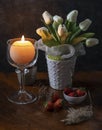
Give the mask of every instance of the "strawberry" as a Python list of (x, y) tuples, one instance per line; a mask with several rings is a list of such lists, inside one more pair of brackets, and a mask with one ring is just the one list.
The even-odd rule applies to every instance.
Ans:
[(62, 104), (63, 100), (60, 98), (58, 99), (57, 100), (54, 104), (54, 109), (58, 111), (59, 110), (62, 108)]
[(45, 109), (48, 111), (53, 111), (54, 109), (54, 104), (50, 101), (48, 101), (45, 105)]
[(75, 97), (77, 96), (77, 94), (74, 90), (72, 93), (71, 91), (68, 95), (68, 96)]
[(81, 89), (77, 89), (76, 92), (78, 96), (82, 96), (86, 94), (85, 93), (86, 91)]
[(60, 97), (58, 92), (54, 92), (52, 95), (52, 102), (56, 102)]
[(65, 94), (67, 95), (73, 91), (71, 88), (65, 88), (64, 91)]

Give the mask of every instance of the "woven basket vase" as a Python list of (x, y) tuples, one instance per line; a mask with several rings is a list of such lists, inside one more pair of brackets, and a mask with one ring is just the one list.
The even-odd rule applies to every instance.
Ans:
[(64, 88), (69, 86), (70, 88), (72, 84), (72, 77), (76, 61), (76, 56), (75, 58), (74, 56), (66, 60), (56, 61), (57, 60), (52, 60), (47, 57), (46, 56), (47, 62), (48, 72), (49, 78), (49, 82), (51, 87), (58, 90), (63, 90)]
[(60, 60), (60, 61), (49, 59), (47, 55), (46, 57), (47, 61), (47, 65), (49, 78), (49, 82), (51, 87), (58, 90), (62, 90), (66, 87), (71, 87), (72, 85), (72, 77), (74, 74), (75, 66), (77, 57), (81, 55), (85, 55), (85, 53), (84, 46), (81, 44), (79, 44), (79, 45), (75, 47), (75, 54), (71, 57), (70, 57), (66, 60)]

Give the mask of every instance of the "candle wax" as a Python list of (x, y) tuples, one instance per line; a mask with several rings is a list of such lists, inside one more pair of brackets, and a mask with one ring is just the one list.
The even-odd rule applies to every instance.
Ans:
[(29, 41), (16, 41), (11, 45), (10, 52), (10, 56), (11, 58), (16, 64), (23, 65), (27, 64), (32, 61), (35, 55), (35, 48), (31, 42)]

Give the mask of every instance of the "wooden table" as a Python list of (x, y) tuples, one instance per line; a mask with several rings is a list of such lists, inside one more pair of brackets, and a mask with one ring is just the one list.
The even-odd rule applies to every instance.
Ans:
[[(76, 125), (69, 125), (67, 126), (63, 123), (59, 121), (65, 117), (65, 110), (61, 110), (60, 112), (49, 112), (43, 111), (42, 107), (39, 104), (37, 100), (35, 103), (24, 105), (18, 105), (11, 103), (7, 100), (7, 95), (14, 91), (18, 88), (18, 81), (15, 73), (0, 73), (0, 130), (102, 130), (102, 72), (98, 72), (97, 71), (93, 72), (77, 72), (73, 78), (73, 84), (77, 86), (81, 85), (82, 86), (88, 87), (93, 93), (94, 91), (94, 116), (90, 120), (80, 123)], [(46, 79), (48, 78), (46, 73), (38, 73), (37, 75), (37, 79), (39, 80), (36, 81), (34, 86), (26, 86), (26, 89), (28, 89), (33, 92), (37, 94), (42, 85), (47, 85)]]

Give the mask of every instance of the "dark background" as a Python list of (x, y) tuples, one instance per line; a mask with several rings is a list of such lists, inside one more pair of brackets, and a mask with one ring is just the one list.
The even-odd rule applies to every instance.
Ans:
[[(7, 43), (6, 45), (7, 40), (13, 38), (17, 37), (21, 37), (23, 33), (26, 37), (34, 38), (38, 40), (39, 38), (35, 31), (37, 28), (42, 26), (41, 20), (41, 16), (42, 14), (45, 10), (49, 11), (52, 15), (56, 14), (62, 16), (63, 18), (72, 10), (77, 9), (79, 12), (78, 21), (80, 22), (86, 18), (90, 18), (93, 22), (89, 29), (89, 31), (94, 32), (96, 33), (95, 37), (99, 38), (100, 44), (96, 46), (91, 48), (86, 48), (86, 55), (84, 56), (79, 57), (77, 61), (76, 68), (77, 71), (81, 70), (85, 71), (102, 70), (102, 36), (101, 38), (102, 30), (102, 4), (101, 0), (0, 0), (0, 71), (7, 72), (15, 71), (14, 70), (14, 68), (8, 64), (6, 57), (6, 53)], [(46, 64), (46, 62), (44, 52), (39, 51), (39, 57), (37, 62), (38, 70), (39, 71), (47, 71)]]

